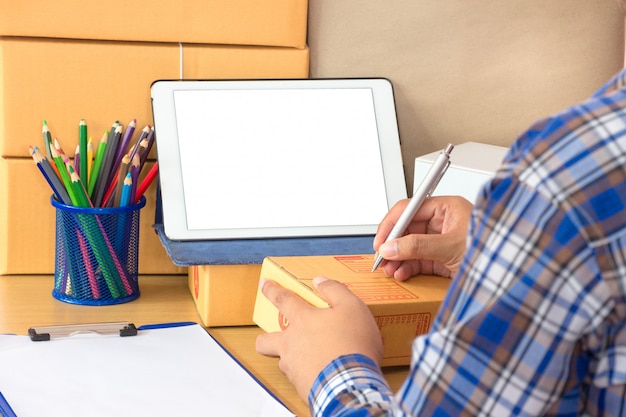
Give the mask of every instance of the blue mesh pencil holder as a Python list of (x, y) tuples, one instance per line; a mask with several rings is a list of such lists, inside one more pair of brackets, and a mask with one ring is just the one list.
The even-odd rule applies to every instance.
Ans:
[(122, 207), (104, 208), (86, 208), (61, 204), (52, 196), (51, 201), (56, 210), (56, 230), (54, 286), (52, 294), (58, 300), (69, 303), (85, 305), (108, 305), (124, 303), (138, 298), (140, 294), (138, 282), (138, 254), (140, 209), (145, 206), (146, 201), (144, 196), (137, 204)]

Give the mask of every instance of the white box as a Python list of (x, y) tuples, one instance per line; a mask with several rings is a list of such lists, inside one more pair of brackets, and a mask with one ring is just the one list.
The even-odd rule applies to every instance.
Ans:
[[(447, 171), (437, 186), (433, 195), (459, 195), (474, 203), (480, 189), (484, 183), (492, 177), (500, 166), (503, 159), (509, 148), (505, 147), (474, 142), (467, 142), (455, 146), (451, 154), (450, 165)], [(416, 189), (441, 151), (437, 151), (415, 158), (414, 183)]]

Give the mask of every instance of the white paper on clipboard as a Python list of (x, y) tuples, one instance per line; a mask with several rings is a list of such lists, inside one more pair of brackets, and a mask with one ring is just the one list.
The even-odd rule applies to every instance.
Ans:
[(122, 337), (114, 335), (82, 334), (45, 342), (33, 342), (26, 336), (0, 335), (0, 391), (18, 417), (126, 416), (195, 416), (204, 415), (272, 417), (295, 416), (271, 394), (216, 342), (201, 326), (194, 324), (185, 326), (140, 330), (136, 336)]

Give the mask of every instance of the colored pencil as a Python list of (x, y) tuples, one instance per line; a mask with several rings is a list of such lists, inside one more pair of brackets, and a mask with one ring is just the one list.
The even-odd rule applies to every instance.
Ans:
[(89, 179), (88, 191), (90, 198), (94, 199), (94, 190), (101, 168), (102, 161), (105, 154), (108, 140), (108, 132), (105, 131), (99, 143), (94, 160), (92, 172)]
[(130, 159), (128, 155), (124, 155), (120, 164), (117, 179), (117, 183), (113, 185), (115, 185), (114, 194), (109, 196), (109, 198), (107, 201), (107, 206), (120, 206), (120, 199), (122, 190), (127, 173), (129, 173)]
[(139, 144), (136, 155), (140, 156), (140, 167), (142, 167), (141, 161), (145, 160), (145, 154), (146, 156), (149, 151), (148, 152), (149, 140), (145, 137)]
[(78, 201), (74, 191), (74, 187), (72, 185), (71, 180), (64, 162), (56, 146), (51, 146), (51, 153), (54, 161), (60, 174), (61, 179), (70, 198), (71, 204), (78, 205)]
[(95, 274), (97, 268), (93, 265), (91, 256), (90, 255), (90, 248), (87, 243), (85, 238), (80, 230), (76, 230), (77, 239), (79, 244), (79, 247), (83, 256), (84, 268), (88, 277), (89, 285), (90, 290), (92, 298), (97, 299), (101, 298), (101, 295), (99, 287), (98, 280)]
[(43, 153), (36, 147), (29, 146), (29, 151), (34, 161), (53, 191), (58, 201), (63, 204), (71, 204), (70, 198), (63, 184), (52, 167), (49, 161)]
[(85, 120), (81, 119), (79, 122), (79, 152), (80, 156), (79, 163), (79, 168), (78, 172), (83, 184), (88, 184), (87, 152), (88, 137), (87, 132), (87, 125)]
[(51, 158), (50, 147), (52, 143), (52, 140), (51, 133), (46, 121), (44, 119), (42, 129), (42, 133), (44, 145), (44, 149), (48, 158)]
[(131, 174), (130, 172), (126, 174), (121, 191), (120, 201), (119, 205), (120, 207), (129, 205), (131, 198), (131, 191), (133, 182)]
[(77, 145), (75, 151), (73, 165), (74, 163), (74, 169), (79, 175), (80, 177), (80, 166), (81, 162), (80, 151), (80, 145)]
[(140, 167), (140, 159), (138, 155), (136, 155), (132, 158), (129, 172), (131, 175), (132, 182), (132, 186), (130, 192), (130, 201), (134, 202), (137, 188), (137, 185), (139, 181)]
[(87, 176), (86, 176), (84, 181), (83, 182), (85, 187), (88, 188), (89, 182), (89, 178), (90, 178), (93, 166), (94, 150), (93, 142), (93, 138), (89, 136), (87, 147)]
[(141, 158), (140, 169), (142, 169), (144, 164), (148, 157), (155, 140), (155, 132), (154, 127), (151, 127), (150, 132), (149, 132), (147, 137), (146, 138), (148, 142), (147, 147)]
[(78, 199), (80, 207), (92, 207), (91, 203), (84, 188), (82, 181), (77, 173), (74, 169), (72, 165), (68, 165), (68, 169), (73, 186)]
[(54, 147), (57, 151), (60, 156), (65, 157), (66, 155), (66, 154), (62, 147), (58, 138), (54, 138), (53, 142), (53, 146), (51, 146), (51, 153), (52, 151), (52, 147)]
[[(42, 133), (44, 144), (44, 149), (46, 153), (48, 159), (52, 159), (51, 148), (53, 145), (51, 132), (45, 120), (43, 122)], [(60, 174), (55, 164), (51, 164), (52, 167), (57, 176), (60, 180)]]
[(146, 125), (142, 130), (131, 152), (130, 153), (131, 160), (138, 151), (138, 149), (142, 141), (147, 138), (148, 135), (150, 131), (150, 126)]
[(122, 159), (117, 157), (122, 138), (123, 132), (124, 130), (123, 125), (118, 123), (111, 141), (111, 137), (109, 143), (110, 148), (113, 143), (114, 150), (110, 161), (111, 167), (108, 178), (107, 186), (113, 181), (113, 177), (117, 174), (117, 172)]
[[(135, 130), (136, 124), (136, 119), (132, 119), (129, 123), (125, 130), (117, 151), (116, 156), (116, 161), (120, 161), (123, 157), (130, 143)], [(117, 164), (119, 167), (119, 162)]]
[(158, 175), (158, 162), (155, 162), (154, 164), (148, 172), (142, 182), (138, 186), (134, 197), (135, 203), (139, 202), (139, 201), (144, 194), (147, 189)]
[(118, 141), (116, 141), (117, 135), (116, 131), (121, 129), (120, 125), (116, 122), (109, 133), (106, 150), (94, 191), (95, 195), (93, 202), (95, 207), (100, 207), (106, 191), (109, 185), (109, 178), (112, 166), (112, 161), (117, 150), (117, 145)]

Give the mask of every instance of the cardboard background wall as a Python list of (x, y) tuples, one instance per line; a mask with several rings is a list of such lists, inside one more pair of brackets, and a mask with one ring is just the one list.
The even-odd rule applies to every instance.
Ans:
[(508, 146), (533, 122), (587, 97), (622, 66), (624, 61), (624, 19), (616, 1), (604, 0), (518, 0), (496, 1), (435, 0), (382, 2), (375, 0), (309, 0), (308, 42), (311, 52), (311, 78), (336, 77), (381, 76), (389, 78), (394, 85), (407, 182), (412, 190), (414, 158), (443, 148), (446, 144), (473, 141)]

